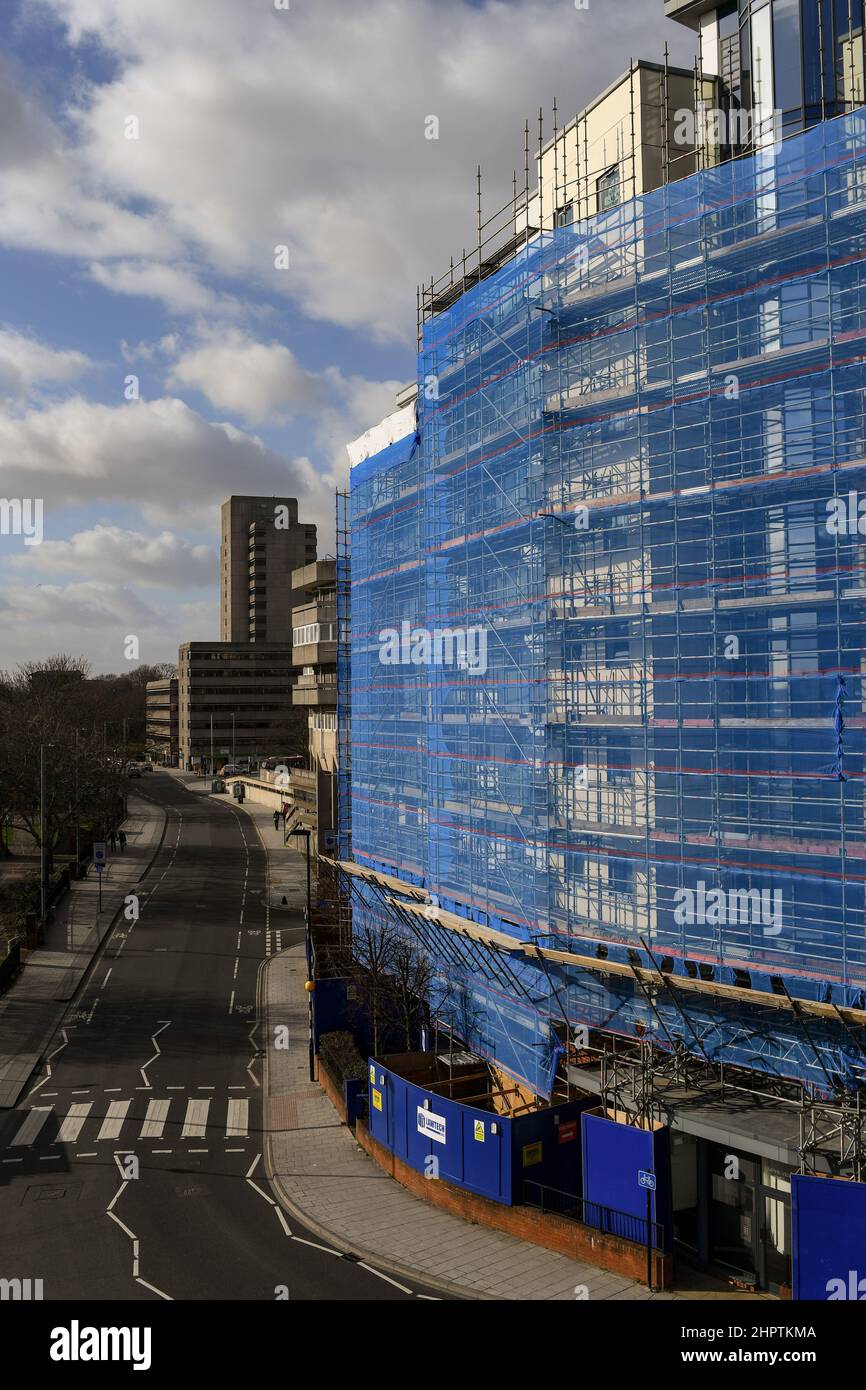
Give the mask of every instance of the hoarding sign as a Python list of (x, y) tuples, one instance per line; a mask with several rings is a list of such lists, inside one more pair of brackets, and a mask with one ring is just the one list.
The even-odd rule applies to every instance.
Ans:
[(419, 1133), (425, 1134), (437, 1142), (446, 1144), (446, 1119), (420, 1106), (417, 1109), (417, 1129)]

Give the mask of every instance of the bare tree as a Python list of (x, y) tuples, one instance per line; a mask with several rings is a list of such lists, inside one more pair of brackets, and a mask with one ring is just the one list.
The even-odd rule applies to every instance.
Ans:
[(396, 935), (391, 966), (391, 991), (387, 1001), (389, 1019), (399, 1030), (402, 1036), (404, 1049), (408, 1052), (414, 1047), (421, 1024), (426, 1020), (432, 973), (432, 966), (429, 954), (421, 950), (413, 940)]
[(393, 928), (376, 922), (372, 918), (362, 917), (355, 924), (353, 934), (353, 980), (370, 1022), (374, 1055), (378, 1054), (383, 1030), (388, 1018), (388, 1002), (391, 989), (398, 937)]

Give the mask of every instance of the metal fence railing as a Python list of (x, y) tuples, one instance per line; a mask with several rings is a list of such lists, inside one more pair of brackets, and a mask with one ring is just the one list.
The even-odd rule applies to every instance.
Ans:
[(572, 1219), (606, 1234), (610, 1234), (643, 1246), (648, 1244), (648, 1228), (654, 1250), (665, 1251), (665, 1233), (663, 1224), (611, 1208), (533, 1181), (523, 1180), (523, 1199), (525, 1204)]

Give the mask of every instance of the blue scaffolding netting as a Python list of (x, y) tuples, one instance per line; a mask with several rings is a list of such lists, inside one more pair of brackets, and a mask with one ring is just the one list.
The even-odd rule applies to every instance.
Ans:
[[(351, 472), (351, 852), (358, 863), (427, 887), (440, 908), (525, 941), (743, 991), (735, 1002), (699, 990), (645, 989), (637, 978), (489, 951), (425, 920), (421, 925), (437, 979), (434, 1006), (468, 1044), (541, 1094), (549, 1094), (559, 1024), (590, 1026), (832, 1089), (863, 1083), (866, 1041), (843, 1021), (790, 1007), (790, 999), (862, 1009), (866, 1000), (863, 653), (866, 560), (866, 117), (860, 110), (746, 158), (687, 177), (583, 222), (534, 235), (509, 261), (425, 324), (418, 364), (418, 431)], [(355, 911), (408, 923), (378, 890), (360, 886)], [(787, 1008), (752, 1005), (748, 990), (778, 996)]]

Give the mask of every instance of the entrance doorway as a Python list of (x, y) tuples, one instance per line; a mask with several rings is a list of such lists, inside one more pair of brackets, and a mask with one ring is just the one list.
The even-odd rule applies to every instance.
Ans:
[(757, 1287), (778, 1293), (781, 1287), (790, 1283), (791, 1216), (790, 1211), (790, 1170), (778, 1163), (710, 1142), (707, 1146), (708, 1210), (708, 1253), (710, 1262), (741, 1273), (748, 1279), (754, 1279)]

